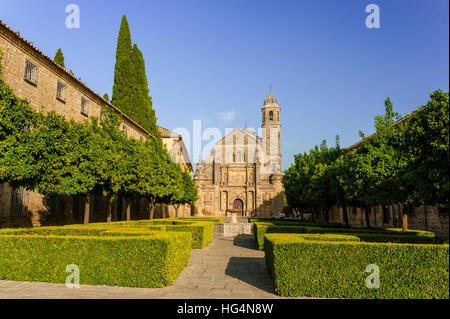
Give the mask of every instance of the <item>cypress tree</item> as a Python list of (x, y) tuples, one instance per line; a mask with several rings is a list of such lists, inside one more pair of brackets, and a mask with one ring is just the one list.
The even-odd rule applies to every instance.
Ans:
[(132, 83), (132, 75), (133, 73), (131, 61), (131, 36), (127, 19), (125, 15), (123, 15), (118, 37), (116, 53), (116, 60), (114, 76), (114, 81), (113, 92), (111, 102), (114, 105), (131, 117), (132, 106), (131, 105), (131, 98), (133, 94), (131, 83)]
[(155, 112), (152, 107), (152, 100), (149, 94), (148, 82), (145, 69), (145, 63), (142, 52), (141, 52), (136, 44), (134, 44), (132, 49), (131, 60), (133, 67), (134, 86), (133, 111), (136, 121), (152, 134), (154, 136), (159, 136), (159, 131), (156, 124), (156, 117)]
[(54, 58), (54, 62), (55, 62), (59, 65), (65, 68), (64, 58), (61, 48), (59, 48), (56, 53)]
[(155, 113), (152, 107), (152, 101), (149, 93), (148, 82), (145, 69), (145, 64), (142, 52), (139, 49), (135, 43), (132, 47), (130, 28), (125, 14), (122, 18), (118, 39), (116, 53), (116, 63), (115, 67), (113, 93), (111, 103), (117, 107), (148, 131), (154, 136), (158, 137), (160, 134), (157, 126)]

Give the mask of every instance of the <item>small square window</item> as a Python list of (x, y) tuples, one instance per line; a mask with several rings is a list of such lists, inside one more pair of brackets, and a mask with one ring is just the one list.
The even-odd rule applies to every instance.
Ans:
[(128, 126), (125, 124), (124, 123), (122, 127), (125, 132), (129, 131), (128, 130)]
[(64, 102), (64, 104), (66, 100), (65, 95), (66, 84), (61, 81), (58, 80), (57, 83), (57, 91), (56, 98), (62, 102)]
[(88, 116), (89, 112), (89, 102), (87, 98), (83, 97), (82, 96), (81, 105), (81, 114), (86, 115), (84, 116)]
[(28, 60), (26, 60), (25, 64), (24, 79), (28, 82), (36, 86), (37, 85), (38, 75), (38, 69), (37, 65)]
[(141, 142), (145, 142), (145, 140), (143, 136), (140, 136), (140, 140)]

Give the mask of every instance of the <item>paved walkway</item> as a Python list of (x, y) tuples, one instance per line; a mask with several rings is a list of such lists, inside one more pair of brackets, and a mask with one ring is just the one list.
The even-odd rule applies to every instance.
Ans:
[(241, 299), (264, 298), (278, 298), (273, 292), (273, 284), (267, 270), (264, 258), (264, 252), (256, 249), (256, 242), (253, 235), (240, 235), (234, 238), (215, 237), (209, 246), (200, 250), (192, 250), (191, 253), (189, 266), (185, 268), (177, 279), (169, 287), (152, 289), (146, 288), (133, 288), (83, 285), (77, 289), (70, 289), (61, 284), (24, 282), (0, 281), (0, 298), (117, 298), (169, 298), (180, 299), (203, 298), (232, 298)]

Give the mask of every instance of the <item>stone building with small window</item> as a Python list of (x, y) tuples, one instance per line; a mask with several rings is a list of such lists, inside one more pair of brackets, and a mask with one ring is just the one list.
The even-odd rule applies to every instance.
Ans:
[(280, 106), (271, 91), (265, 100), (261, 110), (262, 116), (261, 137), (257, 136), (253, 130), (236, 128), (217, 142), (210, 155), (205, 159), (198, 162), (195, 173), (194, 182), (198, 189), (199, 198), (194, 206), (194, 216), (226, 216), (228, 212), (234, 211), (245, 217), (255, 216), (262, 217), (278, 216), (283, 208), (283, 191), (281, 165), (280, 130), (281, 126), (280, 115)]
[[(28, 101), (35, 110), (39, 110), (43, 106), (45, 112), (53, 111), (75, 121), (82, 121), (92, 116), (103, 117), (103, 109), (111, 109), (120, 116), (121, 127), (130, 137), (144, 141), (152, 136), (147, 131), (114, 106), (92, 90), (83, 82), (51, 59), (0, 20), (0, 48), (3, 54), (2, 63), (3, 69), (2, 78), (12, 89), (15, 95)], [(53, 225), (82, 223), (85, 209), (85, 197), (70, 197), (47, 198), (36, 192), (26, 190), (22, 188), (13, 189), (7, 184), (0, 184), (0, 227)], [(179, 163), (183, 170), (192, 173), (192, 167), (181, 136), (176, 134), (168, 134), (169, 130), (159, 127), (163, 141), (175, 162)], [(107, 206), (106, 199), (99, 197), (94, 197), (90, 206), (90, 222), (105, 222)], [(137, 219), (148, 218), (148, 205), (145, 199), (135, 200), (131, 203), (131, 219)], [(112, 220), (124, 220), (125, 210), (124, 199), (120, 198), (112, 203)], [(171, 206), (157, 209), (161, 216), (173, 216), (175, 209)], [(190, 207), (182, 210), (183, 214), (190, 216)]]

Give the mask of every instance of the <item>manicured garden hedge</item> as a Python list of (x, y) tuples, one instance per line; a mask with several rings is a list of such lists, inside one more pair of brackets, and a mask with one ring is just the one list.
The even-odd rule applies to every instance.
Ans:
[[(184, 232), (155, 232), (139, 229), (121, 229), (117, 228), (105, 229), (87, 227), (87, 229), (58, 227), (45, 227), (47, 228), (1, 230), (0, 235), (0, 280), (37, 281), (60, 283), (64, 283), (68, 275), (65, 268), (70, 264), (76, 264), (80, 268), (80, 284), (138, 287), (163, 287), (168, 285), (177, 277), (184, 267), (188, 264), (191, 246), (191, 234)], [(8, 232), (16, 235), (7, 235)]]
[(258, 222), (254, 224), (255, 236), (260, 250), (264, 250), (264, 235), (267, 233), (303, 233), (326, 234), (346, 234), (358, 236), (362, 241), (377, 242), (417, 243), (429, 244), (432, 243), (443, 243), (442, 239), (435, 237), (434, 233), (424, 231), (410, 230), (406, 232), (401, 232), (401, 229), (373, 229), (351, 228), (328, 228), (324, 227), (296, 226), (278, 225), (270, 223), (260, 223)]
[(171, 218), (167, 219), (143, 220), (136, 221), (105, 223), (94, 223), (87, 225), (71, 225), (51, 227), (0, 229), (0, 279), (31, 281), (65, 282), (66, 275), (65, 267), (70, 264), (77, 264), (80, 268), (81, 284), (99, 284), (135, 287), (163, 287), (171, 283), (188, 263), (191, 248), (202, 248), (209, 244), (213, 238), (214, 222), (224, 221), (219, 218)]
[(260, 218), (252, 217), (254, 218), (249, 218), (249, 222), (252, 223), (261, 223), (282, 226), (307, 226), (314, 227), (337, 228), (343, 228), (344, 226), (343, 224), (337, 223), (328, 223), (317, 221), (316, 222), (310, 221), (304, 221), (293, 219), (287, 219), (265, 218)]
[(182, 217), (177, 219), (181, 220), (196, 221), (204, 221), (216, 223), (223, 223), (224, 221), (224, 217)]
[[(297, 296), (343, 298), (449, 298), (449, 245), (400, 244), (386, 243), (372, 243), (352, 241), (351, 237), (341, 241), (332, 241), (338, 239), (331, 237), (337, 235), (316, 235), (315, 239), (296, 234), (265, 234), (265, 256), (269, 271), (273, 278), (276, 292), (282, 296)], [(366, 279), (370, 274), (365, 271), (368, 264), (376, 264), (380, 270), (380, 289), (370, 289), (365, 286)]]
[[(155, 230), (173, 232), (190, 232), (192, 236), (192, 248), (200, 249), (205, 247), (212, 241), (214, 232), (214, 222), (211, 221), (191, 219), (171, 218), (165, 219), (142, 220), (130, 221), (126, 221), (107, 223), (97, 223), (89, 224), (89, 227), (125, 227), (140, 228), (148, 230)], [(72, 226), (64, 226), (68, 228)]]

